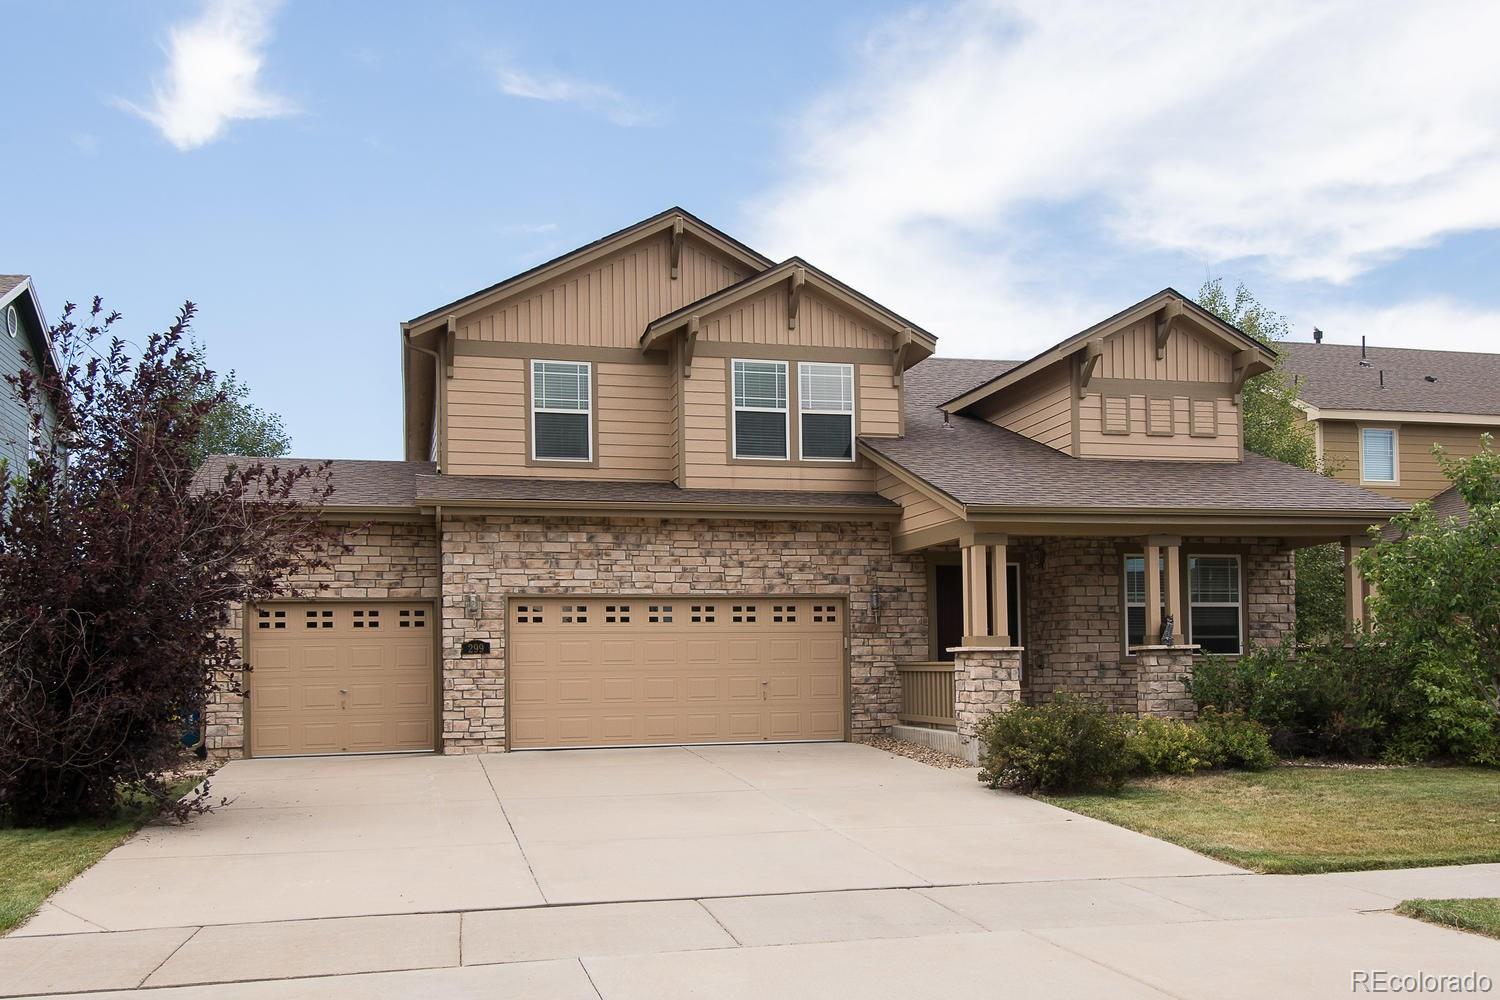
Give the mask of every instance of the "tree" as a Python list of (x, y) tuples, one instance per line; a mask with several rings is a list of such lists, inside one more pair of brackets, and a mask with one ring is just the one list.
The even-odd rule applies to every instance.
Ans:
[[(193, 466), (199, 466), (207, 456), (216, 454), (264, 457), (284, 456), (290, 448), (290, 440), (280, 416), (250, 402), (250, 389), (232, 369), (227, 374), (213, 378), (200, 389), (200, 395), (220, 401), (202, 418), (199, 438), (192, 455)], [(202, 345), (194, 343), (191, 349), (198, 363), (206, 365), (206, 355)]]
[[(227, 403), (223, 386), (185, 339), (195, 308), (188, 302), (168, 331), (153, 334), (134, 355), (110, 330), (119, 319), (97, 300), (83, 320), (70, 302), (52, 335), (61, 358), (60, 372), (6, 376), (39, 429), (45, 410), (56, 414), (56, 430), (19, 476), (0, 486), (6, 517), (0, 520), (0, 814), (13, 823), (39, 824), (110, 815), (124, 789), (164, 805), (172, 804), (166, 775), (180, 761), (182, 718), (206, 705), (213, 686), (240, 664), (238, 642), (229, 628), (234, 607), (293, 592), (286, 579), (326, 568), (338, 542), (318, 515), (332, 488), (327, 469), (281, 469), (253, 460), (209, 481), (194, 481), (194, 459), (208, 417)], [(206, 792), (174, 807), (180, 816), (204, 807)]]
[[(1245, 450), (1302, 468), (1332, 474), (1333, 469), (1319, 468), (1315, 436), (1294, 403), (1297, 392), (1278, 361), (1277, 368), (1247, 381), (1243, 387), (1242, 410)], [(1342, 554), (1338, 545), (1305, 548), (1296, 551), (1296, 640), (1305, 643), (1342, 634), (1344, 620)], [(1198, 291), (1198, 304), (1270, 348), (1286, 339), (1290, 330), (1284, 316), (1264, 306), (1243, 284), (1237, 285), (1231, 298), (1221, 278), (1206, 279)]]
[(1368, 612), (1376, 627), (1374, 635), (1411, 670), (1403, 714), (1407, 720), (1398, 737), (1399, 755), (1418, 758), (1442, 754), (1482, 763), (1500, 764), (1500, 458), (1489, 435), (1482, 436), (1480, 452), (1459, 460), (1449, 460), (1439, 446), (1433, 449), (1446, 476), (1455, 483), (1469, 510), (1469, 522), (1437, 515), (1426, 500), (1391, 520), (1398, 537), (1367, 549), (1360, 557), (1360, 568), (1373, 588)]

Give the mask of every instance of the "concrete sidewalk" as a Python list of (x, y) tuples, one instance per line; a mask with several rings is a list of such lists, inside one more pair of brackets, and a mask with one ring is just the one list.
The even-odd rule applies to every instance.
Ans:
[(1500, 982), (1500, 943), (1382, 913), (1409, 895), (1500, 894), (1500, 864), (1454, 868), (1315, 876), (1218, 875), (1006, 883), (519, 908), (14, 937), (0, 941), (0, 996), (70, 993), (122, 996), (143, 986), (160, 998), (345, 996), (666, 998), (681, 997), (933, 998), (1005, 988), (1033, 997), (1324, 997), (1348, 994), (1355, 969), (1454, 974), (1481, 972)]

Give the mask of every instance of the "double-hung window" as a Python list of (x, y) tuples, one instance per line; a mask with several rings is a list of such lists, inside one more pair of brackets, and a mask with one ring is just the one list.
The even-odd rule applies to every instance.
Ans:
[(1374, 483), (1393, 483), (1397, 482), (1396, 431), (1392, 428), (1360, 428), (1360, 460), (1362, 481)]
[(800, 458), (816, 460), (852, 461), (854, 456), (854, 366), (850, 364), (805, 362), (799, 364), (799, 395)]
[(544, 461), (591, 461), (593, 457), (591, 371), (590, 362), (533, 360), (531, 364), (532, 426), (532, 459)]
[(1188, 563), (1190, 641), (1200, 646), (1204, 652), (1236, 655), (1241, 652), (1242, 621), (1240, 559), (1235, 555), (1189, 556)]
[[(1144, 555), (1126, 555), (1124, 559), (1125, 619), (1125, 637), (1127, 648), (1148, 644), (1146, 634), (1146, 561)], [(1165, 619), (1166, 584), (1164, 556), (1159, 556), (1158, 567), (1162, 599), (1162, 619)], [(1160, 637), (1151, 637), (1149, 641), (1154, 644)]]
[(788, 363), (783, 361), (734, 360), (732, 364), (733, 380), (733, 455), (737, 458), (760, 459), (788, 459)]

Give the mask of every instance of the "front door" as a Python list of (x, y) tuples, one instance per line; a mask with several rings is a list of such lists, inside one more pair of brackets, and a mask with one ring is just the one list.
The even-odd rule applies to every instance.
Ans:
[[(935, 658), (940, 661), (952, 661), (955, 657), (949, 650), (963, 643), (963, 595), (961, 566), (955, 563), (934, 565), (934, 592), (930, 598), (935, 601)], [(1020, 588), (1020, 566), (1010, 562), (1007, 566), (1007, 589), (1008, 611), (1012, 632), (1012, 643), (1024, 646), (1021, 608), (1023, 603)]]

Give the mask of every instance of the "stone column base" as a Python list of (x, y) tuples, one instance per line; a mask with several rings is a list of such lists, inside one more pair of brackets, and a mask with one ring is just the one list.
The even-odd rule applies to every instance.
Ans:
[(967, 760), (978, 761), (978, 747), (975, 738), (978, 726), (991, 713), (1005, 710), (1020, 702), (1021, 647), (966, 647), (950, 648), (954, 656), (954, 690), (956, 729)]
[(1131, 647), (1131, 653), (1136, 656), (1137, 678), (1137, 715), (1179, 719), (1192, 719), (1196, 717), (1196, 706), (1189, 689), (1194, 666), (1194, 654), (1201, 648), (1196, 645), (1152, 645)]

